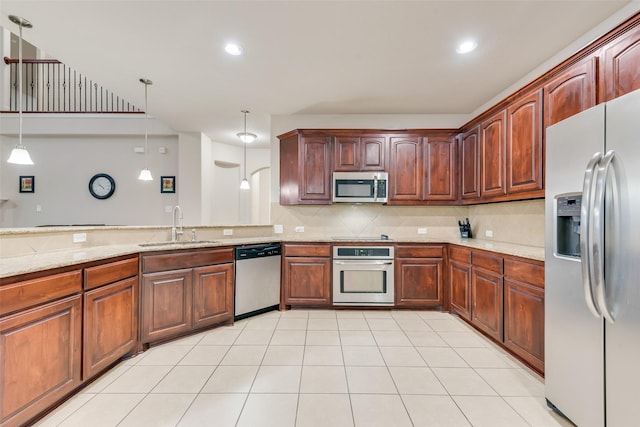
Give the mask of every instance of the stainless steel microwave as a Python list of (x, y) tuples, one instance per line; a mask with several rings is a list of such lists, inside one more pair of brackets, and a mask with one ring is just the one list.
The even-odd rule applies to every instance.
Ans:
[(388, 173), (384, 172), (375, 172), (333, 172), (333, 197), (332, 199), (334, 203), (387, 203), (388, 199), (387, 195), (388, 181)]

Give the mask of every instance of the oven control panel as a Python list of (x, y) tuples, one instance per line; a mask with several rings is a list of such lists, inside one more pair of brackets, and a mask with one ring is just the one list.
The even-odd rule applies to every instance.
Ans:
[(393, 247), (381, 247), (377, 246), (367, 247), (346, 247), (334, 246), (334, 258), (366, 258), (389, 259), (394, 257)]

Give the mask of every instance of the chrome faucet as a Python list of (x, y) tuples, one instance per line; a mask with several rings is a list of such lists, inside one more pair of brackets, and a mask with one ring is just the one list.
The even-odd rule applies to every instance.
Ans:
[[(171, 241), (174, 242), (178, 241), (179, 236), (183, 234), (183, 229), (180, 221), (183, 217), (183, 213), (181, 207), (177, 204), (173, 209), (173, 224), (171, 232)], [(175, 215), (179, 212), (179, 216)]]

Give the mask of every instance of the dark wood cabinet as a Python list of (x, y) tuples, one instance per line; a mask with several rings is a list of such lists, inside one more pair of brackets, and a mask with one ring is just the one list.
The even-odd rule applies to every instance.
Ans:
[[(196, 329), (233, 320), (233, 296), (234, 272), (233, 261), (234, 257), (232, 247), (212, 250), (194, 251), (183, 251), (179, 253), (165, 253), (142, 256), (141, 325), (140, 339), (143, 344), (163, 340), (184, 334)], [(164, 272), (163, 268), (173, 268)]]
[[(507, 137), (507, 193), (530, 192), (543, 189), (543, 166), (544, 158), (542, 136), (542, 91), (538, 90), (515, 100), (507, 109), (508, 132)], [(538, 196), (544, 196), (543, 191)]]
[(561, 72), (544, 85), (543, 89), (544, 105), (544, 126), (545, 128), (578, 113), (596, 105), (596, 58), (591, 57), (576, 64)]
[(473, 324), (486, 333), (501, 342), (502, 338), (502, 295), (503, 279), (501, 275), (475, 268), (472, 268), (472, 297), (473, 303), (471, 320)]
[(523, 359), (540, 372), (544, 372), (544, 263), (540, 261), (506, 258), (505, 262), (504, 283), (504, 346)]
[(139, 285), (138, 270), (138, 255), (127, 259), (109, 262), (84, 269), (84, 284), (85, 292), (83, 298), (83, 338), (82, 379), (86, 380), (99, 373), (124, 356), (135, 351), (137, 343), (138, 331), (138, 305)]
[(284, 306), (304, 306), (327, 307), (332, 304), (331, 289), (331, 246), (327, 244), (302, 244), (284, 244), (283, 249), (283, 277), (282, 300)]
[(505, 177), (506, 165), (506, 145), (507, 117), (506, 110), (503, 110), (483, 121), (480, 127), (480, 194), (483, 199), (506, 194), (506, 181)]
[(636, 26), (611, 42), (603, 48), (601, 56), (601, 70), (600, 75), (601, 101), (608, 101), (640, 88), (640, 26)]
[(396, 245), (395, 274), (395, 307), (408, 307), (421, 308), (442, 306), (443, 302), (444, 247), (434, 245)]
[(449, 273), (448, 277), (449, 283), (449, 303), (454, 312), (455, 312), (463, 318), (469, 320), (471, 319), (471, 251), (466, 248), (450, 245), (448, 249), (449, 253)]
[(333, 167), (334, 171), (384, 171), (387, 169), (386, 164), (386, 138), (383, 136), (336, 136), (334, 142), (334, 156)]
[(390, 150), (389, 187), (389, 201), (418, 201), (422, 200), (423, 167), (422, 137), (418, 136), (399, 136), (395, 137), (390, 137)]
[(479, 151), (480, 147), (479, 136), (479, 126), (476, 126), (462, 133), (459, 137), (460, 193), (463, 200), (473, 200), (480, 198), (480, 187), (479, 183), (480, 175)]
[(456, 201), (458, 197), (457, 172), (457, 154), (455, 137), (449, 133), (445, 135), (429, 135), (424, 138), (424, 145), (423, 150), (424, 162), (423, 166), (424, 174), (424, 189), (423, 200), (428, 201), (447, 201), (452, 202)]
[(307, 134), (297, 131), (293, 131), (279, 136), (280, 142), (280, 205), (312, 204), (330, 204), (331, 200), (332, 138), (326, 135)]
[[(25, 425), (27, 421), (34, 417), (75, 389), (81, 382), (82, 316), (82, 296), (78, 294), (5, 317), (0, 317), (0, 341), (2, 345), (0, 353), (0, 424), (7, 427)], [(82, 282), (77, 281), (78, 289)]]

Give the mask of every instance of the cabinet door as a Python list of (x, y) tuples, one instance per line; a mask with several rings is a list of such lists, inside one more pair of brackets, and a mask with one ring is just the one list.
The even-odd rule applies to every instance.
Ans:
[(144, 274), (142, 279), (141, 306), (141, 342), (145, 343), (166, 338), (191, 330), (192, 308), (192, 268), (174, 271)]
[(497, 340), (502, 342), (503, 326), (502, 318), (503, 316), (503, 303), (502, 294), (503, 280), (502, 276), (486, 271), (474, 268), (472, 270), (472, 299), (473, 303), (472, 312), (472, 323), (480, 329)]
[(462, 199), (476, 199), (480, 197), (479, 174), (479, 127), (477, 126), (460, 135), (460, 161), (460, 172), (461, 176), (460, 183), (461, 195)]
[(3, 318), (0, 323), (0, 424), (8, 426), (22, 425), (76, 388), (81, 382), (82, 301), (80, 294)]
[(502, 195), (506, 194), (506, 184), (505, 180), (506, 162), (506, 111), (503, 110), (481, 123), (480, 154), (481, 185), (480, 192), (482, 198)]
[(545, 128), (596, 105), (596, 58), (591, 58), (574, 65), (561, 73), (548, 82), (543, 88), (544, 98), (544, 126)]
[(543, 175), (542, 166), (543, 162), (542, 129), (541, 113), (542, 109), (541, 91), (536, 91), (510, 105), (507, 110), (508, 120), (507, 155), (507, 190), (509, 194), (518, 192), (539, 190), (543, 188)]
[(396, 306), (403, 307), (425, 307), (438, 306), (442, 305), (443, 301), (442, 285), (443, 281), (442, 274), (443, 260), (436, 258), (408, 258), (406, 259), (397, 259), (395, 265), (395, 284)]
[(319, 137), (303, 136), (300, 141), (301, 147), (300, 146), (299, 170), (303, 172), (300, 175), (300, 201), (325, 201), (330, 203), (331, 199), (331, 137)]
[(456, 145), (454, 136), (447, 135), (445, 136), (431, 136), (425, 138), (424, 157), (424, 168), (425, 174), (424, 193), (423, 200), (440, 201), (453, 201), (457, 200)]
[(360, 166), (360, 138), (355, 136), (342, 136), (340, 137), (336, 137), (334, 143), (334, 171), (358, 171)]
[(541, 372), (544, 372), (544, 290), (539, 287), (504, 278), (504, 345)]
[(420, 137), (390, 137), (390, 155), (389, 199), (399, 201), (418, 201), (422, 199), (422, 146)]
[(449, 264), (450, 303), (450, 304), (454, 311), (467, 320), (471, 319), (471, 265), (457, 261), (451, 260)]
[(218, 265), (196, 268), (194, 269), (193, 312), (193, 327), (198, 328), (228, 321), (233, 318), (234, 308), (234, 268), (233, 264)]
[(329, 258), (302, 257), (285, 257), (284, 262), (284, 305), (291, 305), (320, 306), (327, 306), (331, 304), (331, 264)]
[(633, 29), (626, 34), (618, 38), (606, 46), (603, 50), (602, 56), (601, 89), (604, 92), (603, 101), (608, 101), (640, 88), (640, 26)]
[(138, 277), (137, 276), (86, 292), (84, 296), (83, 364), (83, 381), (98, 373), (123, 356), (134, 350), (137, 341), (138, 323)]
[(386, 171), (386, 137), (362, 137), (360, 151), (361, 149), (361, 160), (359, 170), (366, 171)]

